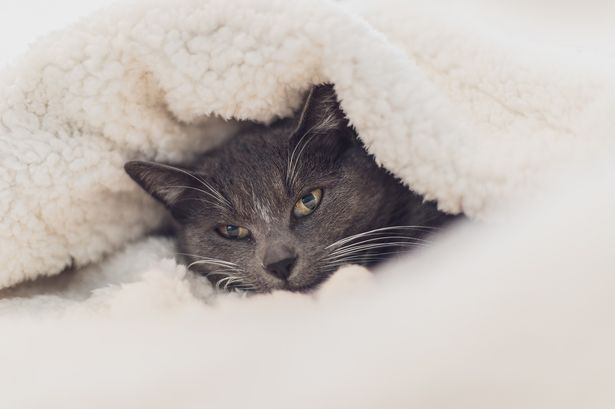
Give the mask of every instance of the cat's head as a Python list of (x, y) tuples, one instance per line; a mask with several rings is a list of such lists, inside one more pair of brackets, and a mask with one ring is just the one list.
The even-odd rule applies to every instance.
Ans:
[[(424, 204), (387, 172), (378, 167), (359, 142), (340, 108), (332, 85), (322, 85), (312, 89), (300, 114), (292, 120), (281, 121), (269, 127), (257, 125), (231, 139), (217, 149), (202, 156), (192, 165), (181, 167), (149, 162), (130, 162), (125, 165), (127, 173), (148, 192), (166, 206), (176, 222), (179, 248), (192, 270), (202, 274), (220, 286), (261, 292), (279, 289), (301, 291), (313, 288), (322, 282), (341, 264), (352, 262), (365, 264), (377, 259), (374, 252), (382, 248), (382, 235), (373, 234), (344, 241), (350, 236), (373, 230), (407, 223), (408, 215), (414, 214), (420, 224), (432, 216), (436, 209), (430, 204)], [(398, 230), (383, 230), (399, 242), (418, 233)]]

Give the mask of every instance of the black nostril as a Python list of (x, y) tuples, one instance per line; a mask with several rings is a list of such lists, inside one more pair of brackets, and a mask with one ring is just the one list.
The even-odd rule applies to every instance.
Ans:
[(292, 270), (295, 265), (297, 258), (296, 256), (293, 256), (285, 258), (266, 264), (265, 269), (270, 273), (275, 276), (281, 279), (286, 280), (291, 276)]

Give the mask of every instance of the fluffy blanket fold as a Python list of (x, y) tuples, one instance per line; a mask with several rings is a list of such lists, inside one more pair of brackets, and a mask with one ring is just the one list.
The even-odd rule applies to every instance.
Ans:
[[(479, 9), (480, 0), (462, 2), (377, 1), (171, 0), (127, 2), (101, 11), (36, 43), (27, 54), (0, 75), (0, 290), (0, 381), (0, 407), (141, 407), (355, 407), (613, 407), (615, 356), (610, 350), (615, 340), (613, 258), (615, 187), (615, 51), (603, 47), (614, 32), (591, 34), (573, 44), (542, 37), (527, 39), (524, 31), (506, 21), (504, 9)], [(341, 271), (314, 296), (278, 294), (248, 298), (215, 295), (207, 283), (191, 279), (173, 259), (173, 242), (153, 236), (134, 243), (163, 223), (162, 210), (134, 185), (123, 172), (123, 163), (133, 158), (180, 162), (213, 146), (235, 130), (235, 120), (267, 121), (292, 114), (312, 83), (334, 82), (343, 108), (376, 160), (444, 210), (498, 223), (494, 226), (462, 227), (436, 247), (384, 268), (377, 280), (356, 266)], [(600, 8), (603, 20), (612, 21), (615, 11)], [(8, 288), (24, 281), (59, 275), (31, 284)]]

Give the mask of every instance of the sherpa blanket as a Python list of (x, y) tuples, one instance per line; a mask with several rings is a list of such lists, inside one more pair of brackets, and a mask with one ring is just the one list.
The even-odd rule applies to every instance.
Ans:
[[(0, 77), (0, 288), (0, 379), (0, 408), (144, 408), (251, 407), (338, 408), (410, 407), (431, 408), (612, 408), (615, 403), (615, 297), (615, 164), (615, 41), (608, 23), (615, 19), (611, 5), (597, 2), (587, 16), (574, 9), (552, 21), (525, 19), (524, 11), (478, 1), (173, 0), (123, 3), (99, 12), (38, 42)], [(132, 158), (179, 162), (207, 149), (233, 132), (237, 120), (267, 121), (292, 114), (312, 84), (333, 82), (346, 114), (377, 161), (446, 212), (466, 214), (477, 222), (459, 226), (436, 245), (383, 268), (374, 276), (357, 266), (341, 270), (314, 295), (280, 293), (251, 297), (216, 294), (207, 282), (192, 277), (174, 261), (173, 241), (152, 235), (164, 222), (161, 209), (123, 174), (123, 163)], [(554, 6), (546, 4), (538, 12), (553, 17)]]

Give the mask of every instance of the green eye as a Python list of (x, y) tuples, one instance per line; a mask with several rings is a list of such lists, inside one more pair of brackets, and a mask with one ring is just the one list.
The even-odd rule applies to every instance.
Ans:
[(293, 214), (297, 217), (304, 217), (314, 212), (314, 211), (318, 206), (321, 200), (322, 196), (322, 189), (316, 189), (311, 192), (305, 195), (298, 200), (295, 205), (293, 210)]
[(244, 239), (250, 236), (250, 231), (244, 227), (232, 225), (220, 225), (216, 227), (216, 231), (224, 237), (230, 239)]

